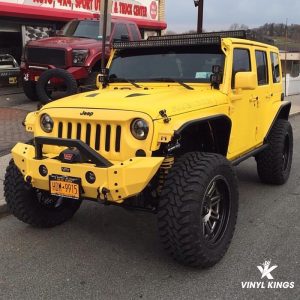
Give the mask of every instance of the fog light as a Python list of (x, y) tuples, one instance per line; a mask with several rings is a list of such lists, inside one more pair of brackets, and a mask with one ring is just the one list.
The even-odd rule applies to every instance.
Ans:
[(47, 167), (44, 165), (40, 165), (39, 170), (40, 175), (44, 177), (47, 176), (48, 172)]
[(92, 184), (96, 181), (96, 177), (94, 173), (90, 171), (88, 171), (85, 176), (87, 182), (91, 184)]

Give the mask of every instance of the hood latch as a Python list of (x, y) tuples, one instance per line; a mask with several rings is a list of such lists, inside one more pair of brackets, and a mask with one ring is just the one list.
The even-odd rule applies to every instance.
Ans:
[(163, 118), (165, 124), (166, 122), (166, 124), (169, 123), (171, 120), (172, 119), (168, 117), (166, 110), (161, 110), (159, 113), (162, 118)]

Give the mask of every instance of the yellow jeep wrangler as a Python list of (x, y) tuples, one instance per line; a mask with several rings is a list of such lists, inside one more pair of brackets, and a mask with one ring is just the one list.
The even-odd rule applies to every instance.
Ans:
[(287, 181), (291, 170), (293, 147), (293, 135), (291, 126), (288, 120), (291, 104), (284, 100), (282, 89), (282, 72), (277, 48), (248, 39), (245, 31), (157, 37), (146, 41), (115, 43), (108, 65), (99, 77), (99, 89), (53, 102), (28, 115), (24, 123), (26, 130), (34, 134), (33, 142), (27, 144), (19, 143), (12, 149), (13, 159), (8, 166), (4, 183), (6, 201), (12, 213), (21, 220), (34, 226), (47, 227), (58, 225), (71, 218), (80, 206), (82, 200), (93, 200), (101, 203), (157, 213), (159, 234), (166, 250), (177, 261), (190, 266), (211, 267), (223, 257), (232, 239), (237, 217), (239, 192), (234, 166), (251, 157), (255, 157), (259, 177), (263, 183), (281, 185)]

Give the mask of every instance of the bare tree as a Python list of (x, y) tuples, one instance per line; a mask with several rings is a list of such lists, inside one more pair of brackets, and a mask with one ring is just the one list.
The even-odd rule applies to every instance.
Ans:
[(229, 27), (229, 30), (247, 30), (250, 28), (247, 26), (248, 25), (235, 23), (233, 24)]

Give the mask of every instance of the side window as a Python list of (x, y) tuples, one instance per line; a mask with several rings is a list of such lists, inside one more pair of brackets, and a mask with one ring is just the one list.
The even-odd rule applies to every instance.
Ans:
[(140, 37), (137, 27), (133, 24), (128, 25), (130, 26), (131, 34), (132, 32), (133, 41), (137, 41), (140, 40)]
[(128, 30), (126, 25), (124, 24), (117, 24), (116, 23), (115, 28), (113, 39), (117, 40), (121, 40), (121, 37), (124, 36), (129, 36)]
[(234, 49), (233, 57), (233, 61), (232, 80), (232, 88), (234, 88), (235, 84), (235, 77), (236, 73), (241, 72), (247, 72), (251, 71), (251, 64), (250, 53), (248, 49)]
[(257, 72), (258, 84), (259, 86), (268, 84), (269, 83), (268, 72), (267, 57), (267, 53), (263, 51), (260, 51), (256, 50), (255, 52), (257, 68)]
[(277, 53), (271, 52), (271, 59), (272, 69), (273, 83), (280, 83), (281, 78), (280, 77), (280, 62), (279, 57)]

